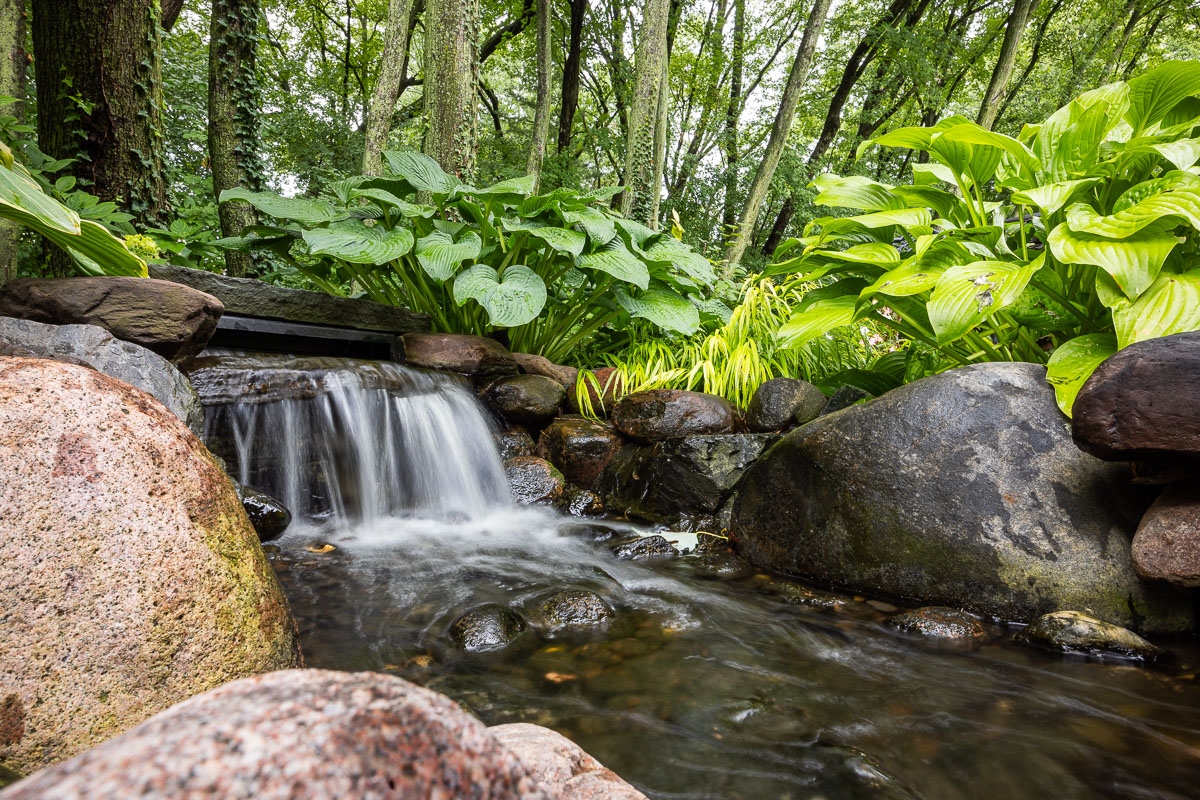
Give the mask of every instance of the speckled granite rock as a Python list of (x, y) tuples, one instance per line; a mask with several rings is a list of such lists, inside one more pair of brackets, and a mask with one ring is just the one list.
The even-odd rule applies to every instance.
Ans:
[(492, 727), (488, 730), (530, 770), (548, 796), (557, 800), (645, 800), (645, 796), (608, 769), (570, 740), (556, 732), (540, 726), (524, 723), (514, 723)]
[(367, 800), (433, 798), (483, 800), (548, 800), (528, 768), (477, 720), (444, 696), (383, 674), (294, 669), (236, 681), (174, 706), (119, 737), (73, 759), (50, 768), (0, 793), (4, 800), (94, 800), (101, 798), (254, 798), (258, 800)]
[(150, 395), (89, 368), (40, 359), (0, 358), (0, 538), (6, 543), (0, 565), (0, 716), (0, 763), (23, 774), (83, 751), (187, 697), (242, 676), (300, 664), (295, 622), (231, 482), (196, 436)]

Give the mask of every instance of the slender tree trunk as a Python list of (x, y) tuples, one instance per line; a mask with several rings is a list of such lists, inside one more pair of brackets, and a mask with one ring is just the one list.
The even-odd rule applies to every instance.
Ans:
[(745, 0), (734, 0), (734, 23), (731, 48), (731, 76), (729, 102), (726, 109), (724, 129), (722, 133), (722, 149), (725, 163), (724, 192), (722, 219), (722, 233), (731, 232), (736, 222), (736, 205), (738, 149), (738, 127), (742, 104), (742, 89), (745, 43)]
[(1011, 103), (1019, 93), (1040, 60), (1041, 50), (1049, 24), (1054, 16), (1063, 5), (1064, 0), (1055, 0), (1043, 16), (1035, 35), (1029, 61), (1021, 75), (1008, 91), (996, 117), (1001, 119)]
[(757, 221), (760, 209), (790, 134), (801, 90), (807, 78), (815, 51), (831, 6), (831, 0), (815, 0), (813, 5), (774, 120), (763, 158), (749, 188), (737, 231), (730, 242), (726, 252), (727, 263), (731, 265), (739, 263)]
[[(25, 0), (0, 0), (0, 94), (16, 98), (15, 102), (3, 108), (4, 112), (13, 116), (21, 123), (25, 118), (25, 101), (27, 89), (26, 71), (27, 55), (25, 51), (26, 32)], [(16, 276), (19, 240), (22, 226), (14, 221), (0, 219), (0, 285)]]
[(537, 74), (536, 102), (532, 133), (526, 168), (526, 173), (534, 176), (535, 193), (540, 182), (542, 163), (549, 133), (550, 113), (551, 30), (552, 21), (550, 0), (537, 0), (536, 68)]
[(1152, 21), (1141, 41), (1137, 50), (1127, 64), (1122, 74), (1122, 80), (1128, 81), (1136, 68), (1138, 62), (1145, 51), (1149, 43), (1153, 40), (1158, 28), (1168, 15), (1169, 11), (1169, 7), (1165, 7), (1160, 10)]
[(656, 108), (656, 117), (654, 143), (655, 152), (654, 161), (653, 190), (651, 196), (651, 207), (649, 217), (649, 226), (657, 231), (659, 225), (660, 209), (665, 170), (669, 120), (668, 105), (670, 94), (669, 66), (675, 35), (682, 12), (682, 0), (671, 0), (669, 11), (666, 41), (666, 56), (663, 60), (661, 76)]
[(685, 191), (699, 159), (698, 156), (705, 137), (709, 130), (719, 96), (721, 71), (717, 68), (724, 50), (723, 29), (727, 14), (727, 0), (718, 0), (712, 30), (706, 30), (705, 41), (711, 36), (715, 36), (716, 46), (716, 58), (710, 70), (710, 76), (704, 96), (701, 114), (686, 151), (680, 160), (675, 183), (669, 189), (669, 194), (673, 197), (682, 195)]
[(70, 169), (83, 186), (104, 200), (115, 201), (143, 225), (164, 222), (168, 211), (162, 157), (162, 88), (158, 0), (33, 0), (32, 32), (40, 86), (37, 95), (38, 140), (42, 150), (54, 158), (77, 158)]
[(568, 50), (564, 63), (561, 90), (561, 100), (558, 130), (557, 148), (559, 153), (567, 151), (571, 144), (574, 116), (578, 107), (581, 64), (581, 50), (583, 25), (588, 7), (588, 0), (569, 0), (570, 12), (570, 26)]
[(1144, 12), (1140, 8), (1135, 8), (1134, 12), (1127, 21), (1120, 40), (1107, 58), (1101, 74), (1101, 81), (1105, 83), (1115, 77), (1115, 68), (1121, 59), (1134, 31), (1144, 16)]
[(1074, 98), (1088, 68), (1100, 50), (1105, 44), (1110, 43), (1118, 27), (1122, 21), (1133, 17), (1136, 13), (1138, 0), (1128, 0), (1123, 10), (1114, 16), (1105, 30), (1092, 40), (1093, 44), (1084, 58), (1076, 64), (1069, 78), (1064, 84), (1058, 105), (1063, 107)]
[(1031, 14), (1035, 11), (1040, 0), (1014, 0), (1013, 6), (1005, 25), (1005, 32), (998, 57), (977, 116), (977, 124), (990, 130), (994, 125), (1014, 67), (1021, 39), (1028, 24)]
[(184, 0), (161, 0), (161, 17), (160, 26), (166, 32), (170, 32), (178, 18), (182, 10), (184, 4)]
[(624, 215), (649, 225), (653, 218), (656, 167), (655, 162), (656, 152), (655, 137), (658, 115), (659, 100), (667, 57), (666, 46), (670, 0), (646, 0), (635, 57), (635, 78), (630, 102), (629, 125), (626, 151), (625, 190), (621, 208)]
[(438, 162), (446, 171), (469, 181), (475, 172), (478, 137), (477, 102), (478, 64), (479, 0), (428, 0), (425, 18), (424, 64), (424, 92), (427, 127), (423, 151)]
[(409, 25), (412, 0), (389, 0), (387, 26), (383, 45), (382, 62), (372, 96), (366, 123), (363, 160), (363, 174), (378, 175), (382, 170), (381, 154), (386, 144), (400, 91), (408, 49)]
[[(260, 99), (255, 72), (260, 11), (259, 0), (213, 0), (210, 31), (208, 112), (209, 116), (208, 142), (214, 192), (218, 199), (223, 191), (240, 187), (258, 190), (260, 182), (257, 129)], [(219, 205), (219, 216), (224, 236), (240, 236), (246, 227), (256, 223), (255, 210), (247, 203), (239, 201)], [(227, 273), (241, 277), (253, 268), (253, 261), (249, 254), (229, 251), (225, 255)]]

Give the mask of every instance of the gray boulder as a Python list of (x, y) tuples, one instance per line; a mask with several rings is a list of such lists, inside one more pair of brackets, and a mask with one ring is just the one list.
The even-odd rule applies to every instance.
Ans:
[(166, 359), (142, 346), (118, 339), (105, 329), (92, 325), (54, 325), (10, 317), (0, 317), (0, 343), (8, 344), (9, 354), (69, 361), (87, 365), (100, 372), (138, 388), (154, 397), (198, 435), (203, 431), (203, 410), (196, 392), (186, 377)]
[(694, 435), (728, 433), (733, 431), (736, 419), (732, 406), (722, 397), (703, 393), (670, 389), (657, 389), (635, 392), (626, 396), (618, 402), (613, 410), (613, 423), (620, 432), (637, 441), (647, 443)]
[(1107, 657), (1131, 660), (1154, 661), (1160, 653), (1159, 649), (1141, 637), (1126, 629), (1075, 611), (1061, 611), (1041, 616), (1015, 637), (1017, 641), (1044, 649), (1071, 655), (1080, 655), (1103, 659)]
[(816, 387), (806, 381), (790, 378), (775, 378), (765, 382), (756, 390), (746, 411), (745, 422), (747, 429), (756, 432), (779, 431), (792, 426), (803, 424), (815, 418), (827, 404), (828, 398)]
[(1133, 570), (1129, 544), (1140, 511), (1131, 506), (1128, 468), (1099, 461), (1074, 447), (1066, 418), (1058, 411), (1041, 365), (995, 362), (962, 368), (903, 386), (875, 400), (817, 420), (787, 435), (743, 475), (733, 509), (732, 532), (741, 553), (758, 566), (808, 577), (863, 593), (881, 593), (920, 604), (940, 604), (1023, 622), (1063, 608), (1085, 608), (1104, 620), (1152, 632), (1183, 631), (1193, 623), (1192, 603), (1172, 588), (1144, 583)]
[(499, 378), (489, 384), (480, 394), (481, 400), (504, 418), (508, 423), (529, 425), (541, 428), (555, 418), (566, 396), (566, 390), (561, 384), (551, 378), (539, 375), (519, 374)]

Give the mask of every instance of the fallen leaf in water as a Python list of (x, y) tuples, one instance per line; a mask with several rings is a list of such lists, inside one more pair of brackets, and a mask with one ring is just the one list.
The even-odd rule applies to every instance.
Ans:
[(554, 672), (549, 672), (544, 675), (544, 678), (554, 683), (562, 683), (568, 681), (574, 680), (578, 677), (573, 674), (565, 674)]
[(327, 543), (312, 544), (305, 548), (310, 552), (317, 553), (328, 553), (336, 550), (336, 547)]
[(427, 668), (433, 664), (433, 657), (426, 654), (424, 655), (419, 655), (412, 658), (409, 663), (416, 667)]

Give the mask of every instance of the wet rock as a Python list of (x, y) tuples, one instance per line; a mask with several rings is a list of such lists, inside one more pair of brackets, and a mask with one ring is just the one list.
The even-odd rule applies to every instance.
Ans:
[(532, 436), (527, 429), (521, 426), (514, 426), (493, 435), (501, 461), (506, 461), (517, 456), (533, 456), (535, 451), (535, 445)]
[[(588, 396), (594, 413), (601, 416), (607, 416), (613, 409), (619, 398), (624, 394), (623, 385), (615, 368), (606, 367), (588, 371), (592, 374), (584, 378)], [(580, 404), (577, 394), (578, 382), (568, 387), (568, 408), (573, 413), (582, 413), (583, 409)]]
[(281, 502), (267, 494), (234, 482), (238, 497), (261, 541), (270, 541), (282, 535), (292, 521), (292, 514)]
[(779, 431), (794, 425), (801, 425), (815, 418), (827, 404), (828, 400), (820, 390), (806, 381), (790, 378), (775, 378), (765, 382), (756, 390), (746, 411), (745, 422), (747, 429), (754, 432), (764, 432)]
[(537, 454), (555, 465), (571, 482), (587, 487), (592, 486), (596, 479), (625, 443), (624, 438), (610, 425), (578, 416), (569, 416), (556, 419), (542, 431), (538, 441)]
[(514, 754), (532, 774), (541, 788), (549, 797), (558, 800), (646, 800), (645, 796), (561, 734), (543, 727), (526, 723), (512, 723), (487, 729), (505, 747)]
[(601, 543), (609, 541), (617, 536), (617, 531), (611, 527), (599, 524), (574, 524), (561, 527), (560, 532), (565, 535), (595, 543)]
[(547, 377), (556, 381), (566, 390), (575, 385), (578, 373), (578, 369), (574, 367), (559, 365), (540, 355), (523, 353), (512, 353), (513, 357), (522, 373)]
[(409, 365), (476, 376), (494, 376), (515, 374), (518, 366), (511, 353), (501, 343), (489, 338), (464, 334), (434, 333), (407, 333), (403, 336), (406, 359)]
[(615, 546), (612, 551), (616, 558), (624, 560), (664, 560), (674, 558), (679, 555), (679, 551), (661, 535), (651, 535)]
[(872, 395), (864, 390), (847, 384), (838, 388), (830, 398), (828, 402), (820, 412), (818, 416), (823, 416), (850, 407), (864, 400), (870, 399)]
[(203, 432), (204, 415), (199, 398), (188, 380), (178, 369), (163, 357), (139, 345), (117, 339), (105, 329), (92, 325), (52, 325), (9, 317), (0, 317), (0, 342), (19, 349), (6, 354), (45, 358), (84, 364), (148, 393), (184, 422), (197, 436)]
[(573, 516), (601, 516), (605, 510), (602, 500), (599, 494), (591, 490), (568, 486), (562, 496), (560, 505), (565, 511)]
[(73, 324), (95, 325), (109, 331), (117, 338), (140, 345), (170, 360), (200, 352), (213, 334), (224, 307), (216, 297), (179, 284), (155, 279), (117, 276), (54, 279), (13, 279), (0, 288), (0, 314), (56, 325)]
[(753, 571), (751, 565), (743, 559), (732, 553), (713, 552), (699, 555), (692, 559), (693, 571), (696, 577), (715, 580), (737, 580), (748, 577)]
[(521, 505), (554, 503), (563, 495), (565, 488), (564, 476), (548, 462), (535, 456), (518, 456), (504, 461), (504, 467), (514, 501)]
[(1200, 588), (1200, 486), (1190, 483), (1169, 486), (1144, 515), (1132, 542), (1132, 557), (1134, 566), (1139, 575), (1148, 579), (1163, 580), (1180, 587)]
[(485, 604), (469, 611), (457, 619), (450, 628), (450, 636), (458, 647), (469, 653), (482, 653), (503, 649), (511, 645), (525, 630), (525, 623), (521, 616), (514, 611), (504, 606), (496, 604)]
[(481, 399), (510, 423), (543, 427), (556, 417), (565, 397), (565, 390), (557, 381), (543, 376), (522, 374), (499, 378), (488, 385), (481, 394)]
[(820, 580), (850, 590), (886, 594), (920, 604), (946, 605), (1011, 620), (1027, 620), (1064, 607), (1085, 607), (1111, 620), (1152, 632), (1187, 631), (1193, 618), (1192, 604), (1179, 593), (1141, 580), (1134, 571), (1128, 545), (1135, 524), (1122, 507), (1130, 493), (1128, 469), (1096, 460), (1075, 448), (1040, 365), (991, 363), (957, 369), (900, 387), (873, 401), (818, 419), (782, 438), (741, 479), (731, 521), (739, 552), (759, 567)]
[(828, 592), (818, 590), (799, 584), (782, 581), (776, 581), (769, 587), (790, 604), (830, 610), (842, 609), (849, 605), (849, 601), (844, 597)]
[(613, 421), (618, 430), (635, 441), (650, 443), (679, 437), (733, 432), (735, 416), (733, 409), (723, 397), (681, 390), (660, 389), (638, 392), (628, 395), (618, 402), (613, 411)]
[(676, 527), (684, 520), (701, 517), (711, 518), (718, 513), (729, 494), (747, 469), (777, 437), (771, 434), (727, 434), (693, 436), (661, 442), (653, 445), (626, 445), (609, 464), (595, 484), (607, 508), (624, 511), (627, 515)]
[(5, 800), (80, 800), (99, 797), (180, 798), (286, 797), (295, 800), (323, 800), (327, 798), (469, 798), (548, 800), (529, 769), (478, 720), (445, 697), (388, 675), (314, 670), (290, 670), (232, 682), (179, 704), (79, 757), (47, 769), (7, 791)]
[(1121, 350), (1100, 365), (1080, 390), (1072, 410), (1072, 433), (1078, 447), (1105, 460), (1128, 461), (1156, 456), (1182, 454), (1200, 457), (1200, 332), (1189, 332), (1135, 343)]
[(596, 628), (607, 625), (612, 619), (614, 614), (610, 606), (598, 595), (591, 591), (579, 590), (562, 590), (540, 600), (537, 604), (534, 619), (536, 625), (552, 633), (572, 629)]
[(1124, 628), (1075, 611), (1060, 611), (1041, 616), (1015, 636), (1017, 641), (1038, 647), (1068, 654), (1150, 661), (1154, 660), (1160, 654), (1158, 648), (1136, 634)]
[(196, 436), (150, 395), (91, 369), (45, 360), (0, 357), (0, 520), (5, 546), (0, 572), (5, 621), (0, 658), (0, 701), (10, 709), (0, 726), (11, 732), (0, 740), (0, 763), (23, 774), (75, 754), (210, 686), (255, 673), (301, 665), (295, 622), (233, 485)]
[(939, 640), (956, 642), (965, 644), (982, 642), (986, 637), (986, 630), (978, 619), (971, 615), (953, 608), (932, 606), (920, 608), (895, 615), (886, 621), (887, 625), (903, 633)]

